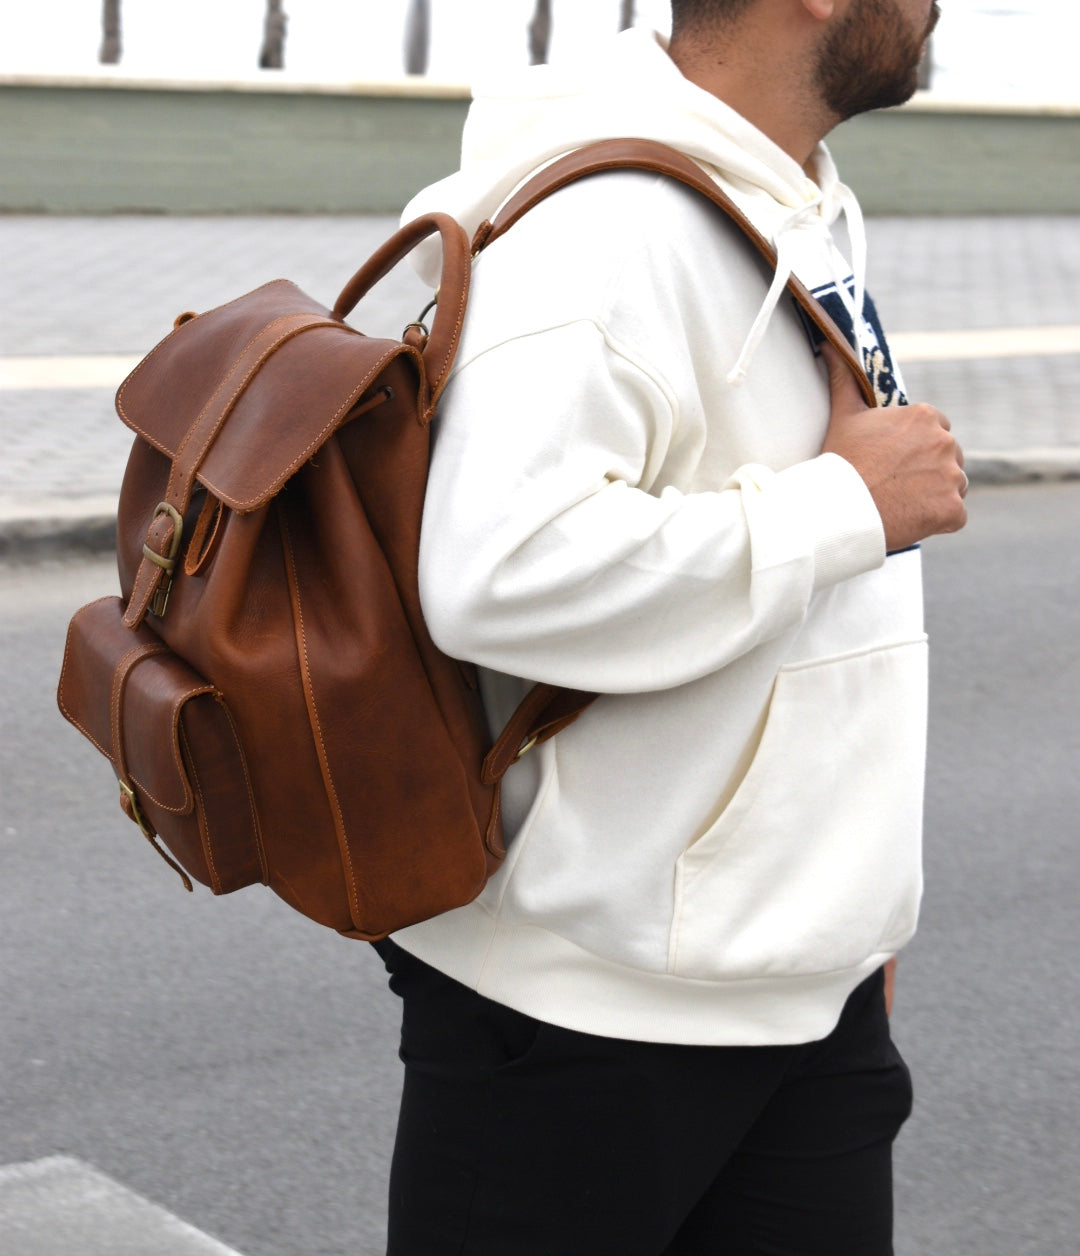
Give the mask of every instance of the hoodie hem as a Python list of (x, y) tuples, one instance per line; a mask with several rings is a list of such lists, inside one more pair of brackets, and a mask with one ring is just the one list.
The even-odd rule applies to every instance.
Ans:
[(877, 952), (853, 967), (817, 974), (725, 980), (701, 980), (631, 968), (606, 960), (538, 926), (496, 921), (477, 903), (394, 934), (394, 941), (412, 955), (483, 996), (539, 1020), (591, 1035), (646, 1042), (718, 1046), (788, 1045), (819, 1040), (831, 1032), (851, 991), (896, 952)]

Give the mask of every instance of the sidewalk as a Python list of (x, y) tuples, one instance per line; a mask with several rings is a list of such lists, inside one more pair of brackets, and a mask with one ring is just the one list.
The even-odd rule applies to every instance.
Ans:
[(81, 1256), (241, 1256), (235, 1251), (84, 1163), (70, 1156), (54, 1156), (24, 1164), (0, 1166), (0, 1247), (6, 1256), (62, 1256), (66, 1253), (77, 1253)]
[[(112, 396), (128, 369), (168, 331), (180, 311), (207, 309), (273, 278), (288, 277), (329, 305), (352, 272), (395, 225), (388, 217), (78, 218), (0, 216), (0, 472), (0, 558), (111, 547), (115, 503), (131, 438), (112, 410)], [(993, 482), (1080, 477), (1080, 217), (882, 218), (870, 220), (870, 285), (912, 398), (931, 400), (950, 416), (974, 481)], [(406, 265), (398, 268), (370, 297), (361, 315), (365, 328), (395, 337), (428, 299)]]

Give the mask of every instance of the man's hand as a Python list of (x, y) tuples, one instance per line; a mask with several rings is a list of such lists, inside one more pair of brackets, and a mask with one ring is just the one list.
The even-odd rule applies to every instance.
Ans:
[(852, 464), (867, 485), (883, 521), (887, 551), (901, 550), (932, 535), (957, 531), (965, 525), (968, 516), (963, 501), (968, 485), (961, 449), (951, 434), (949, 422), (941, 412), (926, 404), (867, 409), (850, 370), (830, 345), (822, 347), (828, 369), (833, 408), (822, 452), (836, 453)]

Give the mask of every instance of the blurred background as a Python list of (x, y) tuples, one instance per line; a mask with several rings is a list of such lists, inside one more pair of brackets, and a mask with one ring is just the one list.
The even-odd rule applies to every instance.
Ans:
[[(186, 0), (182, 5), (148, 0), (3, 0), (0, 73), (86, 73), (98, 63), (105, 24), (116, 26), (113, 10), (120, 15), (119, 66), (133, 75), (202, 77), (249, 75), (258, 69), (266, 29), (279, 30), (285, 17), (282, 62), (286, 73), (317, 82), (395, 77), (405, 69), (406, 31), (415, 37), (418, 25), (428, 27), (426, 70), (434, 79), (465, 82), (489, 68), (529, 62), (528, 26), (537, 18), (550, 25), (549, 54), (554, 61), (628, 21), (664, 30), (670, 25), (666, 0), (360, 0)], [(944, 98), (1042, 101), (1080, 101), (1076, 54), (1080, 17), (1072, 0), (946, 0), (933, 45), (928, 89)]]

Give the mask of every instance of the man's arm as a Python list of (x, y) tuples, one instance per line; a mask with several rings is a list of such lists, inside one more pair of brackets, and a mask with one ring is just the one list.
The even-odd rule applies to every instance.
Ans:
[(798, 628), (815, 593), (880, 566), (885, 557), (884, 533), (873, 499), (852, 463), (829, 453), (778, 470), (746, 462), (713, 489), (683, 492), (671, 485), (649, 492), (679, 422), (689, 423), (665, 382), (622, 353), (592, 321), (580, 321), (509, 341), (469, 361), (456, 375), (447, 394), (432, 462), (420, 556), (421, 597), (434, 640), (448, 653), (505, 673), (601, 692), (642, 692), (676, 687), (720, 670), (763, 643)]

